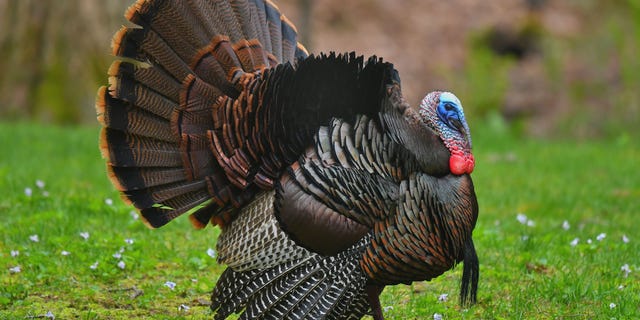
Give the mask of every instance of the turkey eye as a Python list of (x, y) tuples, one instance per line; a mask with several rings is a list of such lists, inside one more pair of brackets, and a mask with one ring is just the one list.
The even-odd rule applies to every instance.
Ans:
[(448, 103), (446, 103), (445, 106), (445, 110), (448, 111), (454, 111), (455, 107), (454, 109), (454, 106)]

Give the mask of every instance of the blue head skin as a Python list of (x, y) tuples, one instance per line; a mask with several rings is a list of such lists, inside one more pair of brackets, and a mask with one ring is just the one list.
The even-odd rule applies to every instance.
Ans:
[(438, 134), (451, 153), (450, 162), (450, 171), (454, 174), (458, 175), (471, 173), (475, 165), (475, 161), (471, 152), (471, 142), (470, 131), (466, 121), (460, 100), (453, 94), (449, 92), (445, 92), (435, 91), (427, 95), (423, 100), (420, 106), (419, 112), (427, 125)]
[(438, 116), (443, 123), (447, 125), (450, 129), (455, 130), (463, 134), (468, 141), (470, 148), (471, 146), (471, 139), (468, 126), (464, 114), (460, 100), (453, 94), (449, 92), (440, 92), (439, 102), (437, 106), (437, 112)]

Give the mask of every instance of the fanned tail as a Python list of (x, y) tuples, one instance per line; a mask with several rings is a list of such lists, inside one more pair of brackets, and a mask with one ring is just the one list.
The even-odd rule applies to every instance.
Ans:
[(236, 272), (229, 268), (224, 272), (217, 283), (212, 296), (212, 309), (215, 313), (214, 319), (224, 319), (234, 313), (241, 313), (240, 319), (278, 318), (283, 319), (360, 319), (370, 308), (365, 290), (367, 282), (367, 278), (357, 263), (364, 248), (369, 242), (369, 237), (365, 237), (361, 242), (335, 256), (325, 257), (314, 254), (306, 258), (287, 262), (268, 269), (259, 269), (242, 272)]
[(125, 17), (142, 28), (123, 27), (113, 38), (113, 52), (119, 59), (113, 63), (109, 71), (109, 87), (99, 88), (96, 104), (99, 120), (104, 127), (100, 139), (100, 148), (106, 160), (110, 178), (126, 200), (140, 210), (145, 222), (152, 227), (160, 227), (184, 212), (192, 211), (191, 221), (198, 227), (203, 227), (211, 220), (220, 224), (229, 218), (229, 204), (215, 199), (228, 199), (230, 193), (225, 172), (215, 160), (207, 131), (220, 126), (212, 115), (212, 106), (229, 97), (237, 99), (247, 74), (307, 56), (306, 49), (296, 41), (296, 29), (270, 1), (257, 0), (243, 1), (170, 1), (139, 0), (127, 10)]

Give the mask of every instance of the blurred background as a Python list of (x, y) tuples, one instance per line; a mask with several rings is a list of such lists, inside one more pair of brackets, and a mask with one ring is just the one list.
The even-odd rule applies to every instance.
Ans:
[[(640, 135), (640, 59), (640, 0), (449, 0), (277, 0), (277, 5), (297, 25), (302, 41), (311, 52), (353, 51), (366, 56), (375, 54), (395, 64), (400, 73), (405, 97), (415, 106), (426, 92), (437, 89), (454, 91), (462, 100), (472, 127), (487, 126), (515, 135), (585, 139), (600, 138), (627, 139)], [(134, 0), (67, 0), (53, 1), (31, 0), (0, 0), (0, 120), (61, 124), (95, 124), (94, 96), (98, 86), (107, 82), (106, 71), (113, 59), (110, 48), (111, 36), (125, 21), (122, 13)]]

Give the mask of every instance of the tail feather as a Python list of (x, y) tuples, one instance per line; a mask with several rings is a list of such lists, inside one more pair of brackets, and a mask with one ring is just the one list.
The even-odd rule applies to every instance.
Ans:
[(156, 139), (134, 135), (123, 131), (107, 128), (102, 130), (101, 145), (103, 154), (108, 160), (108, 166), (127, 167), (182, 167), (182, 155), (176, 145)]
[(176, 103), (180, 101), (180, 95), (183, 86), (181, 82), (177, 80), (167, 73), (162, 68), (155, 66), (138, 66), (128, 62), (120, 61), (115, 61), (109, 69), (109, 80), (110, 84), (109, 91), (113, 98), (117, 98), (132, 103), (136, 103), (139, 87), (148, 88), (159, 93)]
[(113, 53), (118, 56), (126, 58), (130, 58), (142, 63), (147, 67), (150, 67), (149, 62), (154, 61), (153, 67), (158, 67), (164, 69), (169, 74), (173, 76), (178, 82), (191, 73), (187, 64), (188, 60), (184, 60), (174, 48), (152, 29), (127, 28), (123, 27), (114, 36), (112, 41)]
[(249, 2), (235, 2), (230, 4), (235, 16), (240, 21), (249, 22), (240, 24), (240, 29), (245, 39), (256, 39), (263, 40), (258, 38), (258, 29), (259, 25), (258, 16), (252, 10), (258, 9), (254, 6), (250, 6)]
[(205, 135), (191, 134), (182, 134), (183, 139), (180, 146), (186, 175), (185, 176), (188, 181), (197, 180), (202, 180), (211, 175), (214, 174), (215, 160), (212, 156), (209, 147), (209, 140)]
[(263, 1), (259, 0), (251, 0), (252, 7), (250, 5), (251, 15), (253, 18), (257, 20), (256, 27), (257, 37), (263, 45), (266, 52), (271, 53), (272, 51), (271, 37), (269, 32), (266, 8), (267, 4)]
[(268, 58), (261, 46), (260, 42), (256, 39), (248, 40), (242, 40), (234, 45), (234, 49), (237, 54), (240, 61), (244, 70), (257, 70), (262, 69), (268, 66), (269, 62)]
[(204, 204), (199, 205), (195, 210), (192, 209), (193, 213), (190, 214), (189, 218), (192, 224), (195, 228), (200, 229), (204, 228), (209, 223), (213, 221), (214, 225), (219, 223), (214, 220), (219, 219), (223, 221), (229, 219), (225, 217), (220, 218), (216, 217), (221, 211), (218, 205), (214, 201), (208, 200), (208, 202)]
[[(206, 181), (196, 181), (194, 182), (179, 182), (171, 184), (167, 184), (159, 186), (149, 187), (145, 190), (133, 190), (126, 193), (135, 204), (139, 198), (141, 203), (146, 199), (148, 193), (152, 194), (151, 199), (154, 203), (163, 203), (165, 207), (172, 207), (177, 209), (182, 207), (182, 205), (175, 206), (170, 206), (169, 204), (171, 200), (176, 200), (173, 202), (182, 203), (184, 202), (176, 202), (186, 195), (197, 195), (199, 190), (202, 197), (206, 199), (208, 194), (202, 190), (206, 188)], [(148, 205), (143, 206), (148, 208)]]
[[(132, 190), (124, 191), (124, 192), (132, 204), (136, 207), (140, 209), (152, 208), (155, 207), (167, 209), (178, 209), (182, 207), (180, 204), (188, 200), (178, 201), (193, 192), (200, 191), (204, 182), (181, 182), (183, 181), (170, 184), (164, 184), (160, 186), (148, 187), (144, 189)], [(206, 194), (202, 193), (200, 194), (204, 196)], [(159, 203), (163, 205), (155, 205)]]
[(141, 209), (142, 218), (152, 227), (157, 227), (165, 224), (184, 213), (209, 200), (210, 197), (206, 191), (202, 190), (198, 190), (197, 192), (185, 194), (166, 200), (161, 205), (156, 203), (150, 206), (146, 204), (144, 205), (145, 209)]
[(116, 130), (129, 133), (136, 136), (152, 138), (171, 143), (177, 143), (178, 139), (172, 132), (170, 122), (165, 119), (154, 114), (146, 111), (142, 108), (138, 108), (119, 100), (115, 100), (112, 102), (104, 104), (100, 113), (101, 115), (99, 120), (103, 126)]
[(181, 103), (179, 107), (174, 110), (171, 118), (172, 130), (177, 135), (193, 134), (204, 136), (208, 130), (213, 129), (216, 119), (212, 115), (212, 106), (215, 101), (223, 95), (217, 88), (210, 85), (198, 78), (193, 76), (188, 76), (184, 82), (184, 89), (181, 95)]
[(200, 21), (188, 6), (187, 2), (179, 0), (158, 1), (146, 0), (139, 0), (127, 10), (125, 17), (130, 21), (144, 28), (144, 30), (152, 30), (165, 40), (170, 47), (178, 54), (182, 61), (189, 61), (193, 54), (206, 45), (213, 35), (205, 30), (198, 21)]
[[(248, 161), (254, 161), (258, 155), (239, 152), (220, 161), (215, 160), (216, 154), (229, 150), (217, 149), (226, 143), (226, 148), (236, 149), (251, 132), (227, 121), (234, 116), (217, 114), (213, 107), (239, 97), (252, 72), (307, 56), (306, 50), (297, 42), (295, 28), (269, 0), (222, 1), (139, 0), (125, 12), (125, 17), (141, 28), (122, 27), (113, 37), (113, 53), (120, 58), (109, 69), (109, 87), (99, 89), (96, 105), (99, 120), (104, 127), (100, 144), (103, 155), (107, 160), (109, 176), (126, 199), (137, 207), (148, 224), (154, 227), (161, 226), (182, 213), (197, 208), (191, 219), (196, 227), (203, 227), (210, 218), (215, 223), (228, 222), (232, 206), (238, 206), (256, 192), (238, 193), (243, 188), (257, 188), (246, 184)], [(253, 108), (246, 105), (217, 108), (219, 112), (244, 112), (242, 108)], [(215, 144), (213, 131), (220, 133), (221, 144)]]
[(117, 186), (117, 189), (122, 191), (129, 190), (136, 190), (167, 184), (178, 182), (184, 180), (185, 172), (184, 168), (169, 168), (155, 167), (143, 168), (121, 167), (111, 167), (115, 176), (123, 178), (119, 180), (121, 184)]
[[(220, 35), (213, 38), (209, 45), (199, 51), (190, 64), (196, 75), (197, 75), (205, 81), (219, 88), (229, 97), (236, 98), (242, 89), (240, 85), (237, 81), (239, 76), (244, 74), (242, 67), (229, 37), (225, 35)], [(250, 72), (255, 71), (249, 69)]]
[(238, 1), (231, 4), (226, 1), (198, 2), (174, 1), (139, 1), (128, 10), (126, 16), (129, 20), (143, 27), (145, 31), (137, 32), (139, 36), (147, 33), (151, 30), (161, 39), (167, 39), (167, 45), (175, 51), (182, 61), (191, 62), (196, 55), (202, 48), (207, 46), (216, 35), (227, 35), (233, 44), (243, 40), (257, 39), (273, 57), (271, 60), (279, 62), (292, 61), (296, 58), (308, 55), (306, 49), (297, 42), (297, 32), (293, 24), (281, 14), (276, 6), (269, 1), (261, 1), (253, 0), (249, 2)]

